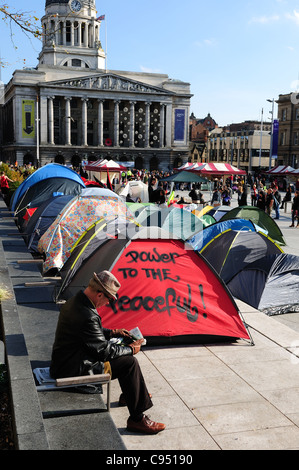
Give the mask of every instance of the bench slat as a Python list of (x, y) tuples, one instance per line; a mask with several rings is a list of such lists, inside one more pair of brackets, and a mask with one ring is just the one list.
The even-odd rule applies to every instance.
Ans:
[(103, 384), (109, 382), (111, 378), (110, 374), (96, 374), (98, 375), (93, 375), (81, 376), (66, 378), (56, 379), (56, 385), (57, 387), (61, 387), (70, 385), (89, 384), (101, 383)]

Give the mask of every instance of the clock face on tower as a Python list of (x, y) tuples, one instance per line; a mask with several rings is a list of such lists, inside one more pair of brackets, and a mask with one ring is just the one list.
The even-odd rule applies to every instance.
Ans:
[(76, 13), (80, 11), (82, 7), (81, 2), (78, 0), (71, 0), (70, 5), (71, 10)]

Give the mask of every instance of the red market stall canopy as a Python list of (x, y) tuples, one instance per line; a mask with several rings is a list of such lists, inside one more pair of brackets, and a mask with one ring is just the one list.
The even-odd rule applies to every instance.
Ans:
[(178, 168), (175, 169), (178, 170), (182, 170), (189, 169), (189, 168), (194, 166), (198, 164), (190, 163), (192, 162), (188, 162), (184, 164)]
[(191, 171), (195, 173), (200, 173), (207, 176), (209, 175), (213, 176), (222, 175), (246, 175), (246, 171), (238, 168), (226, 163), (197, 163), (184, 169), (187, 171)]
[(88, 162), (88, 165), (84, 166), (87, 171), (99, 171), (97, 172), (105, 171), (118, 172), (122, 171), (126, 171), (127, 169), (126, 167), (112, 160), (104, 160), (103, 159), (93, 162)]
[(275, 176), (279, 176), (288, 175), (296, 173), (297, 170), (296, 170), (290, 166), (279, 165), (266, 172), (266, 174), (272, 175)]

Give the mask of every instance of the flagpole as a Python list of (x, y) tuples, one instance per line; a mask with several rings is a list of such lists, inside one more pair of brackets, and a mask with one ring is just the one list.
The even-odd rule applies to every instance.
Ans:
[(106, 14), (105, 17), (105, 46), (106, 50), (105, 59), (105, 68), (107, 74), (107, 23)]

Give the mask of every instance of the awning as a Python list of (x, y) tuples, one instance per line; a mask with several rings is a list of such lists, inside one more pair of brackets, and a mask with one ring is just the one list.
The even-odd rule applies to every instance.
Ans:
[(88, 171), (99, 171), (97, 172), (106, 171), (126, 171), (127, 169), (126, 167), (112, 160), (104, 160), (103, 159), (93, 162), (89, 162), (84, 168)]
[(200, 164), (195, 164), (198, 166), (194, 166), (187, 168), (186, 167), (186, 171), (190, 171), (196, 173), (200, 173), (203, 175), (210, 175), (214, 176), (219, 175), (246, 175), (246, 171), (225, 163), (202, 163)]
[(266, 174), (275, 175), (279, 176), (282, 175), (292, 174), (292, 173), (296, 172), (296, 170), (290, 166), (279, 165), (266, 172)]

